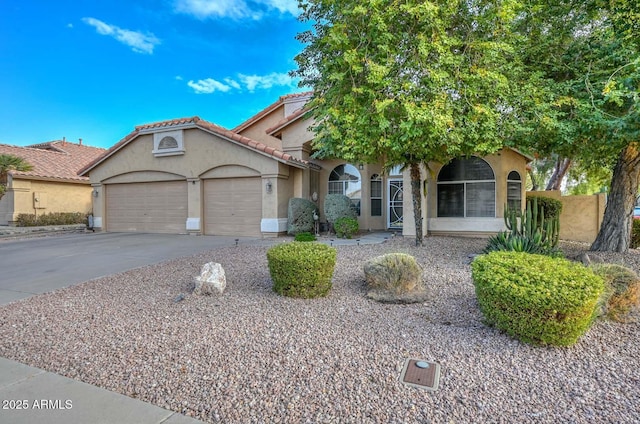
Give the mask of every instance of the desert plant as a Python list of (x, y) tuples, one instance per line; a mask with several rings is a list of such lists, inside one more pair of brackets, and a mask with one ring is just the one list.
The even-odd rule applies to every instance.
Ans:
[(289, 243), (284, 243), (270, 248), (267, 252), (268, 265), (273, 284), (273, 290), (282, 295), (292, 297), (311, 298), (324, 296), (328, 294), (332, 286), (332, 279), (337, 253), (335, 249), (324, 244), (315, 242), (302, 242), (294, 241)]
[(634, 308), (639, 306), (640, 300), (640, 279), (636, 273), (631, 269), (621, 265), (620, 264), (592, 264), (591, 269), (605, 280), (606, 288), (602, 303), (602, 314), (615, 321), (624, 322), (628, 320), (628, 314)]
[(288, 205), (288, 223), (287, 230), (288, 234), (293, 235), (304, 232), (313, 232), (314, 228), (314, 213), (317, 209), (316, 204), (307, 199), (301, 198), (290, 198)]
[(472, 275), (479, 305), (487, 324), (493, 325), (524, 342), (544, 345), (567, 346), (575, 343), (581, 335), (588, 330), (598, 312), (598, 303), (604, 290), (603, 279), (581, 264), (572, 262), (562, 258), (554, 258), (529, 253), (500, 251), (478, 256), (472, 263)]
[(559, 218), (562, 211), (563, 205), (561, 201), (547, 196), (527, 195), (526, 200), (527, 204), (533, 204), (535, 198), (539, 214), (544, 217), (544, 221), (552, 219)]
[(309, 232), (302, 232), (296, 234), (294, 239), (295, 241), (306, 242), (316, 241), (316, 236), (313, 234)]
[(338, 219), (344, 217), (349, 217), (356, 218), (356, 212), (354, 209), (350, 198), (341, 194), (329, 194), (325, 196), (324, 203), (324, 212), (327, 220), (331, 227), (333, 227)]
[(334, 229), (337, 237), (350, 239), (353, 235), (357, 233), (359, 229), (359, 225), (357, 219), (352, 217), (348, 217), (344, 216), (337, 219), (334, 224)]
[(559, 239), (559, 216), (545, 220), (544, 208), (540, 209), (537, 204), (538, 198), (533, 197), (531, 202), (528, 202), (524, 213), (505, 206), (504, 221), (508, 231), (502, 232), (489, 238), (488, 243), (484, 250), (485, 253), (502, 250), (542, 254), (553, 256), (561, 256), (562, 252), (557, 247)]
[(422, 270), (412, 255), (401, 253), (389, 253), (372, 259), (366, 262), (363, 267), (365, 278), (370, 288), (379, 289), (383, 289), (395, 294), (404, 294), (413, 291), (423, 289), (421, 279)]
[(632, 226), (632, 230), (630, 246), (635, 249), (636, 248), (640, 247), (640, 219), (635, 218), (637, 219), (633, 219)]

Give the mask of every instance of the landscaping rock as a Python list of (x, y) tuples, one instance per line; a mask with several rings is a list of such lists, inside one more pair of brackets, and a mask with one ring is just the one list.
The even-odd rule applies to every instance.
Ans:
[(194, 294), (203, 295), (222, 294), (226, 287), (226, 278), (224, 270), (220, 263), (210, 262), (203, 265), (200, 276), (195, 277), (195, 285)]

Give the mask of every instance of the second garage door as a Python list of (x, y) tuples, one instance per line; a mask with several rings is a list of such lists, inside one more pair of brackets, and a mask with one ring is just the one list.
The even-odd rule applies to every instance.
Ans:
[(260, 226), (262, 215), (262, 191), (261, 178), (257, 178), (244, 178), (212, 179), (204, 181), (204, 234), (213, 235), (261, 236)]
[(183, 181), (171, 181), (169, 182), (157, 182), (122, 184), (112, 184), (106, 185), (106, 230), (113, 232), (140, 232), (177, 234), (186, 232), (187, 208), (187, 183)]

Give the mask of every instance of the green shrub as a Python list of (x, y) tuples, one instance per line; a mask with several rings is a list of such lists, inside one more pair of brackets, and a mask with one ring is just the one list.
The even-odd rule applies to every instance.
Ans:
[(556, 199), (544, 196), (527, 195), (526, 200), (527, 204), (532, 203), (534, 198), (537, 199), (537, 206), (540, 214), (544, 209), (544, 220), (550, 220), (555, 218), (559, 218), (562, 211), (563, 205), (561, 201)]
[(316, 236), (313, 234), (309, 232), (302, 232), (295, 235), (295, 241), (306, 242), (316, 241)]
[(62, 225), (87, 224), (87, 214), (79, 212), (70, 212), (68, 213), (49, 213), (40, 215), (30, 214), (18, 214), (16, 221), (16, 225), (20, 227), (57, 225)]
[(350, 239), (353, 235), (357, 233), (359, 229), (359, 225), (357, 219), (350, 217), (342, 217), (337, 219), (334, 225), (335, 232), (337, 237)]
[(632, 226), (632, 230), (630, 246), (635, 249), (639, 247), (640, 247), (640, 219), (633, 219)]
[(600, 276), (604, 279), (606, 286), (602, 302), (602, 314), (615, 321), (624, 322), (628, 321), (628, 315), (634, 307), (639, 306), (640, 294), (640, 279), (636, 273), (631, 269), (618, 264), (592, 264), (591, 267), (594, 273)]
[(354, 209), (350, 198), (341, 194), (329, 194), (325, 196), (324, 205), (324, 210), (325, 216), (330, 225), (334, 225), (339, 218), (348, 217), (356, 218), (356, 212)]
[(489, 253), (495, 251), (511, 251), (545, 255), (553, 257), (562, 257), (563, 255), (562, 251), (556, 248), (547, 245), (541, 242), (541, 235), (535, 235), (532, 237), (516, 234), (515, 235), (509, 232), (501, 232), (496, 235), (489, 237), (487, 245), (483, 251), (485, 253)]
[(332, 286), (332, 278), (337, 254), (335, 249), (324, 244), (313, 242), (300, 242), (294, 241), (272, 247), (267, 252), (268, 265), (273, 284), (273, 290), (282, 295), (292, 297), (311, 298), (324, 296), (328, 294)]
[(564, 259), (517, 252), (494, 252), (477, 257), (472, 264), (472, 276), (479, 305), (488, 325), (493, 325), (524, 342), (543, 345), (566, 346), (574, 344), (581, 335), (585, 333), (592, 323), (598, 312), (598, 303), (604, 289), (603, 279), (584, 266)]
[(287, 231), (289, 235), (295, 235), (304, 232), (313, 232), (314, 228), (314, 219), (313, 217), (314, 213), (317, 209), (316, 204), (307, 199), (301, 198), (290, 198), (288, 205), (288, 224)]

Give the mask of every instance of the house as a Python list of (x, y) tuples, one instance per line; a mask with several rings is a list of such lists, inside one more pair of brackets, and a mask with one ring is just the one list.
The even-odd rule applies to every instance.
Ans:
[[(287, 232), (287, 204), (291, 197), (304, 197), (316, 202), (323, 220), (323, 198), (330, 193), (341, 193), (350, 197), (357, 211), (360, 228), (364, 230), (397, 230), (406, 235), (414, 235), (412, 204), (405, 187), (409, 187), (409, 174), (397, 168), (387, 175), (383, 174), (381, 164), (348, 163), (338, 160), (312, 160), (312, 121), (306, 116), (304, 107), (312, 93), (300, 93), (282, 97), (231, 131), (196, 117), (170, 120), (139, 126), (81, 171), (80, 175), (89, 176), (95, 193), (93, 208), (95, 227), (108, 231), (209, 234), (270, 237)], [(504, 228), (503, 215), (505, 202), (521, 205), (525, 200), (524, 179), (528, 157), (514, 150), (504, 149), (494, 155), (456, 159), (448, 164), (430, 164), (433, 174), (423, 171), (427, 195), (423, 202), (425, 232), (474, 234), (493, 233)]]
[(0, 200), (0, 225), (14, 225), (19, 214), (33, 214), (37, 215), (55, 212), (75, 212), (90, 213), (92, 206), (91, 194), (92, 190), (88, 177), (78, 175), (78, 171), (97, 157), (105, 153), (105, 149), (83, 145), (81, 140), (77, 143), (72, 143), (65, 140), (60, 140), (37, 144), (25, 147), (0, 144), (0, 154), (12, 155), (23, 159), (32, 166), (32, 170), (26, 172), (12, 171), (8, 173), (6, 184), (6, 193)]

